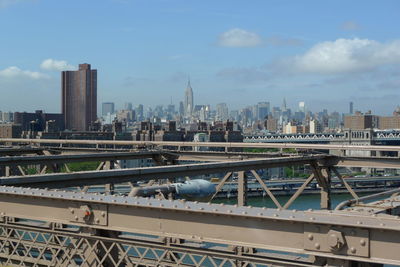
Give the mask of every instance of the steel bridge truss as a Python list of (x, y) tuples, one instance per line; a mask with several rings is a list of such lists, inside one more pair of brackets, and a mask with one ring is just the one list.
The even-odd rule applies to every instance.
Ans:
[[(166, 165), (164, 160), (177, 160), (176, 156), (168, 157), (157, 152), (142, 157), (150, 157), (159, 163), (157, 167), (125, 169), (112, 169), (113, 158), (109, 155), (86, 155), (86, 160), (100, 160), (103, 167), (95, 171), (2, 177), (0, 189), (0, 263), (6, 266), (91, 266), (237, 266), (309, 266), (313, 265), (346, 266), (361, 266), (389, 264), (400, 265), (400, 199), (398, 190), (386, 194), (387, 199), (373, 202), (364, 197), (360, 198), (334, 168), (343, 164), (366, 164), (364, 159), (351, 159), (325, 155), (297, 156), (179, 165)], [(218, 191), (231, 177), (234, 172), (238, 172), (238, 205), (230, 205), (192, 202), (181, 200), (172, 200), (113, 195), (113, 184), (129, 184), (133, 190), (133, 183), (139, 181), (151, 182), (157, 179), (165, 179), (202, 174), (225, 173), (224, 177), (217, 186)], [(285, 204), (280, 203), (257, 173), (258, 169), (305, 164), (310, 165), (312, 173)], [(247, 177), (248, 173), (252, 174), (276, 205), (277, 209), (246, 207)], [(321, 188), (321, 210), (296, 211), (288, 209), (293, 202), (314, 179)], [(343, 210), (331, 210), (330, 189), (332, 175), (336, 175), (355, 200), (342, 205)], [(60, 164), (83, 158), (78, 156), (67, 158), (50, 156), (47, 162)], [(385, 164), (389, 166), (398, 166), (398, 159), (371, 159), (376, 164)], [(104, 193), (88, 193), (88, 187), (94, 185), (105, 185)], [(3, 166), (18, 165), (19, 158), (3, 158)], [(44, 157), (40, 159), (36, 157), (21, 159), (35, 163)], [(59, 190), (77, 186), (81, 191)], [(136, 154), (121, 154), (121, 158), (139, 156)]]
[[(398, 217), (379, 212), (373, 212), (363, 209), (351, 212), (339, 211), (304, 211), (243, 207), (229, 205), (126, 197), (63, 191), (1, 186), (0, 191), (0, 259), (5, 265), (20, 266), (257, 266), (278, 265), (306, 266), (313, 265), (348, 265), (355, 262), (366, 264), (400, 264), (400, 225)], [(382, 210), (388, 211), (386, 206)]]

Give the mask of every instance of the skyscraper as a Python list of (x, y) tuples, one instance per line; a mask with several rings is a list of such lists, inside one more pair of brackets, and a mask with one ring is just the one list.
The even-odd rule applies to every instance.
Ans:
[(218, 105), (217, 103), (216, 110), (217, 120), (221, 120), (222, 121), (227, 120), (229, 117), (229, 113), (228, 108), (226, 103), (219, 103)]
[(75, 71), (62, 71), (62, 113), (64, 117), (66, 129), (78, 131), (85, 131), (89, 130), (89, 126), (97, 119), (97, 70), (92, 70), (90, 64), (79, 64), (79, 70)]
[(193, 107), (194, 100), (193, 102), (193, 91), (190, 84), (190, 80), (188, 80), (188, 84), (185, 90), (184, 106), (185, 110), (184, 109), (185, 115), (185, 117), (191, 117), (194, 105)]
[(132, 110), (133, 108), (133, 106), (131, 102), (125, 102), (124, 109), (127, 110)]
[(354, 109), (353, 102), (350, 102), (349, 105), (349, 114), (353, 114), (354, 112), (353, 107)]
[(257, 111), (256, 109), (257, 115), (257, 119), (260, 120), (264, 120), (268, 115), (270, 111), (270, 103), (268, 102), (259, 102), (257, 105)]
[(114, 114), (115, 110), (115, 104), (112, 102), (105, 102), (103, 103), (102, 104), (102, 116), (106, 116), (108, 114)]
[(287, 105), (285, 97), (283, 100), (282, 107), (281, 108), (282, 112), (285, 112), (287, 109)]

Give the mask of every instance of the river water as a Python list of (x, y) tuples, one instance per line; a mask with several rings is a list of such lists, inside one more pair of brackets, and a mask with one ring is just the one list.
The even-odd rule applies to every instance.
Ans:
[[(309, 209), (320, 209), (320, 194), (313, 194), (311, 195), (300, 195), (292, 204), (289, 208), (290, 209), (304, 210)], [(276, 208), (276, 207), (272, 200), (267, 196), (265, 197), (254, 197), (248, 198), (248, 205), (256, 207)], [(347, 193), (341, 194), (332, 194), (332, 198), (331, 201), (333, 210), (336, 206), (336, 205), (345, 200), (352, 199), (351, 195)], [(229, 204), (233, 205), (237, 203), (237, 198), (231, 198), (229, 199), (219, 199), (212, 201), (215, 203), (222, 203)], [(291, 196), (275, 196), (282, 206), (283, 206)], [(365, 194), (360, 194), (359, 196), (367, 195)]]

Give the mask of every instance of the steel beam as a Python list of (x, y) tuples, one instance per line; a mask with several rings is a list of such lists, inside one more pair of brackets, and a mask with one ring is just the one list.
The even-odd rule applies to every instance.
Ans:
[(164, 200), (88, 194), (81, 193), (10, 187), (0, 187), (0, 221), (8, 223), (8, 218), (17, 218), (86, 227), (93, 229), (152, 235), (198, 242), (208, 242), (228, 245), (304, 254), (320, 257), (353, 261), (384, 264), (400, 264), (400, 227), (399, 218), (379, 213), (373, 216), (367, 212), (321, 211), (302, 211), (241, 207), (226, 205)]
[(400, 146), (390, 146), (368, 145), (351, 145), (311, 144), (285, 143), (240, 143), (218, 142), (187, 142), (165, 141), (127, 141), (105, 140), (72, 140), (62, 139), (64, 140), (56, 139), (27, 139), (5, 138), (0, 138), (0, 143), (34, 144), (56, 144), (65, 145), (69, 144), (84, 145), (105, 145), (145, 147), (150, 146), (150, 147), (159, 146), (188, 147), (218, 147), (231, 149), (232, 148), (285, 148), (327, 150), (345, 150), (368, 151), (400, 151)]
[(92, 171), (57, 174), (33, 175), (29, 176), (4, 178), (0, 180), (0, 185), (12, 185), (57, 188), (76, 186), (95, 185), (110, 183), (123, 183), (131, 181), (181, 177), (195, 175), (219, 173), (235, 171), (243, 171), (294, 165), (298, 165), (314, 163), (320, 160), (325, 161), (335, 157), (324, 155), (316, 155), (312, 156), (303, 156), (279, 158), (252, 160), (243, 160), (231, 162), (209, 163), (161, 166), (144, 168), (139, 168), (123, 169), (100, 171)]
[(112, 161), (124, 159), (132, 159), (153, 158), (151, 157), (162, 155), (162, 152), (158, 151), (138, 151), (136, 152), (115, 152), (111, 153), (107, 152), (101, 153), (76, 154), (60, 155), (50, 155), (32, 156), (28, 156), (0, 157), (0, 166), (15, 165), (44, 164), (50, 164), (74, 162), (97, 161)]
[(237, 198), (237, 205), (242, 207), (243, 206), (247, 206), (247, 193), (248, 189), (247, 184), (247, 177), (245, 172), (243, 171), (239, 171), (238, 174), (238, 179), (237, 183), (238, 190), (237, 188), (238, 193)]

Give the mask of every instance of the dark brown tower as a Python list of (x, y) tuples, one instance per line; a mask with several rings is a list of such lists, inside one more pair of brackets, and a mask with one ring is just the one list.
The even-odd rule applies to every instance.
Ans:
[(91, 70), (90, 64), (79, 64), (79, 70), (75, 71), (62, 71), (62, 111), (65, 121), (65, 128), (69, 130), (80, 131), (85, 131), (89, 130), (89, 126), (97, 119), (97, 70)]

